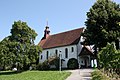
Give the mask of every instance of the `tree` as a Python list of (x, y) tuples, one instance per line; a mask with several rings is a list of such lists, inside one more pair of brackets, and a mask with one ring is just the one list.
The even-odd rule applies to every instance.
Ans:
[(10, 57), (10, 55), (9, 57), (10, 53), (8, 53), (9, 49), (7, 46), (8, 40), (6, 37), (4, 40), (0, 42), (0, 65), (3, 66), (4, 69), (6, 69), (6, 66), (10, 64), (10, 59), (9, 61)]
[(4, 69), (10, 69), (13, 64), (15, 60), (14, 57), (15, 59), (15, 55), (13, 51), (12, 53), (11, 48), (14, 52), (15, 48), (14, 50), (14, 43), (12, 42), (10, 42), (9, 37), (7, 37), (3, 39), (0, 43), (0, 65), (3, 66)]
[(13, 26), (12, 24), (11, 35), (4, 39), (0, 42), (0, 47), (3, 47), (1, 48), (0, 49), (0, 54), (2, 57), (0, 58), (4, 60), (1, 62), (0, 62), (1, 64), (5, 63), (7, 63), (3, 65), (6, 66), (10, 64), (12, 65), (10, 66), (15, 65), (17, 65), (18, 69), (22, 68), (27, 69), (29, 65), (37, 62), (39, 53), (42, 51), (40, 47), (34, 44), (34, 41), (37, 35), (38, 34), (25, 23), (27, 22), (16, 21), (18, 22), (14, 22)]
[(107, 42), (112, 42), (117, 40), (120, 35), (120, 24), (119, 26), (120, 22), (120, 5), (110, 0), (97, 0), (97, 2), (91, 7), (89, 12), (87, 12), (87, 21), (85, 23), (86, 27), (87, 26), (83, 34), (82, 34), (85, 40), (84, 44), (89, 45), (95, 45), (95, 50), (96, 52), (97, 48), (101, 49), (101, 48), (106, 46)]
[(14, 22), (13, 26), (12, 24), (11, 35), (10, 40), (13, 41), (14, 40), (19, 42), (23, 44), (27, 43), (32, 44), (34, 44), (34, 41), (37, 35), (37, 33), (26, 24), (28, 23), (19, 21), (18, 22)]

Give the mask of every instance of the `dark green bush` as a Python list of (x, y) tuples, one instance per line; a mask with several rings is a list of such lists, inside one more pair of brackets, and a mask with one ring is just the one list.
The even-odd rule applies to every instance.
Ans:
[[(48, 60), (50, 61), (48, 61), (50, 65), (55, 65), (56, 69), (59, 69), (59, 57), (55, 57), (50, 59)], [(61, 60), (61, 62), (62, 62), (62, 61)]]
[(50, 65), (49, 65), (48, 61), (44, 61), (43, 63), (39, 63), (37, 66), (37, 69), (40, 70), (49, 70), (50, 69)]
[(36, 67), (37, 70), (42, 70), (42, 63), (38, 63), (38, 65)]
[(37, 69), (37, 65), (36, 64), (32, 64), (31, 68), (32, 66), (32, 70), (36, 70)]
[(111, 80), (109, 79), (104, 75), (102, 74), (103, 73), (98, 70), (97, 70), (93, 72), (92, 73), (92, 80)]
[(79, 68), (78, 60), (74, 58), (73, 58), (69, 59), (69, 60), (67, 64), (68, 69), (75, 69)]

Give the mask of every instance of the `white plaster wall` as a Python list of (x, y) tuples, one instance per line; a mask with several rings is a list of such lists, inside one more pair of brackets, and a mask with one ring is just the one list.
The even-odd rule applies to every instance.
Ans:
[[(79, 41), (77, 45), (77, 51), (78, 55), (79, 55), (81, 51), (83, 46), (82, 47), (81, 42), (85, 41), (84, 40), (83, 36), (81, 36)], [(85, 31), (85, 27), (84, 26), (83, 33)], [(79, 57), (78, 58), (79, 60)]]
[[(81, 36), (79, 43), (77, 45), (77, 55), (79, 55), (82, 49), (82, 47), (81, 42), (83, 37)], [(80, 64), (81, 60), (79, 56), (77, 56), (78, 62), (80, 66), (81, 64), (81, 62)]]
[[(84, 40), (83, 36), (81, 36), (79, 41), (77, 45), (78, 52), (77, 50), (78, 54), (80, 53), (83, 46), (82, 44), (81, 46), (81, 42), (85, 41)], [(84, 30), (83, 31), (84, 33)]]
[[(40, 63), (44, 62), (46, 59), (46, 54), (48, 50), (49, 52), (49, 57), (51, 57), (55, 55), (55, 50), (58, 50), (58, 55), (61, 53), (62, 57), (62, 59), (66, 60), (64, 61), (63, 62), (62, 67), (67, 68), (67, 63), (70, 58), (75, 58), (76, 60), (78, 56), (78, 52), (77, 54), (78, 50), (77, 50), (78, 46), (81, 50), (81, 47), (78, 43), (78, 45), (73, 45), (60, 47), (48, 49), (43, 50), (42, 53), (39, 55), (40, 57), (41, 58), (41, 55), (44, 57), (41, 59), (40, 58), (39, 60)], [(68, 50), (68, 58), (65, 58), (65, 48), (69, 49)], [(74, 48), (74, 52), (72, 52), (71, 48), (73, 47)], [(79, 47), (79, 46), (80, 46), (80, 47)], [(60, 52), (60, 51), (61, 51), (61, 52)]]

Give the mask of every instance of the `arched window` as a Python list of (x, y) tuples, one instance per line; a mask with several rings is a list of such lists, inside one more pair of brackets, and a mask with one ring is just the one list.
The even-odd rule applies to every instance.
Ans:
[(65, 48), (65, 58), (68, 58), (68, 50), (69, 49)]
[(46, 54), (46, 59), (48, 59), (49, 54), (48, 50)]
[(55, 56), (58, 56), (58, 50), (55, 50)]
[(43, 56), (42, 54), (41, 57), (41, 61), (43, 57)]
[(74, 47), (71, 47), (71, 52), (74, 52)]

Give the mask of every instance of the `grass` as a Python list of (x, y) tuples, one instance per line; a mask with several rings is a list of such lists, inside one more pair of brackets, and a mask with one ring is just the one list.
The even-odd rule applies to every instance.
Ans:
[(6, 71), (2, 72), (4, 71), (0, 72), (0, 80), (65, 80), (71, 73), (70, 72), (66, 72), (62, 71), (61, 73), (58, 71), (29, 71), (20, 72), (18, 73), (19, 72)]

